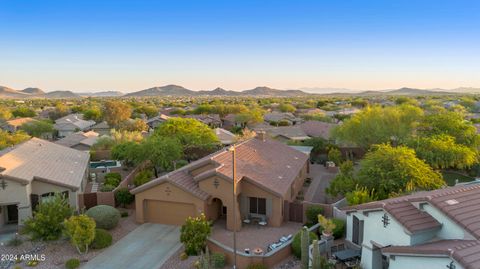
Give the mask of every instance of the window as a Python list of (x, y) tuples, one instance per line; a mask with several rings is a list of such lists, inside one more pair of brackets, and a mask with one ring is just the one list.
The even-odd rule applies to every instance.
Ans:
[(56, 194), (53, 192), (48, 192), (50, 193), (45, 193), (41, 195), (41, 197), (45, 198), (48, 197), (53, 196)]
[(266, 215), (266, 200), (265, 198), (249, 197), (250, 203), (250, 213), (255, 214)]

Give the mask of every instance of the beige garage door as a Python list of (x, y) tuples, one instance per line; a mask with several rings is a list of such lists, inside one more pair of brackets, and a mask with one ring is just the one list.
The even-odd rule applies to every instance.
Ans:
[(145, 217), (145, 221), (147, 222), (164, 224), (177, 225), (181, 225), (185, 223), (186, 218), (190, 216), (194, 216), (195, 212), (195, 208), (193, 204), (180, 203), (163, 201), (151, 200), (146, 200)]

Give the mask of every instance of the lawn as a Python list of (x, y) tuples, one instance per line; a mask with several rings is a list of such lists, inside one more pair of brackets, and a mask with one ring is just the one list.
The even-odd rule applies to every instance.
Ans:
[(459, 182), (469, 182), (475, 180), (473, 177), (468, 176), (454, 172), (449, 171), (445, 171), (441, 173), (448, 186), (454, 186), (457, 179), (458, 179)]

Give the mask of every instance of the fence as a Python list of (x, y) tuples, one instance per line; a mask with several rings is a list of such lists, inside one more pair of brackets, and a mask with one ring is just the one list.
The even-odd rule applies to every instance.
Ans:
[(327, 217), (334, 217), (334, 206), (330, 204), (314, 203), (305, 201), (301, 202), (291, 202), (285, 201), (284, 206), (284, 221), (290, 221), (304, 223), (306, 222), (306, 210), (311, 206), (318, 206), (323, 208), (323, 215)]
[(334, 218), (338, 218), (346, 221), (346, 219), (347, 217), (345, 212), (339, 209), (348, 205), (346, 199), (344, 198), (340, 200), (333, 204), (332, 203), (333, 215)]
[(147, 166), (150, 164), (148, 162), (144, 162), (138, 166), (127, 175), (113, 191), (114, 192), (121, 188), (129, 188), (129, 186), (133, 186), (134, 184), (134, 182), (135, 176)]
[(82, 208), (88, 209), (97, 205), (108, 205), (114, 207), (115, 207), (115, 202), (114, 193), (112, 192), (97, 192), (95, 193), (86, 193), (78, 194), (78, 199), (79, 209), (84, 209)]

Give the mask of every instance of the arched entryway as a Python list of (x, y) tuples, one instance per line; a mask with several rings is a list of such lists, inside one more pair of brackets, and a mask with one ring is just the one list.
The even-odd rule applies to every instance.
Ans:
[(222, 226), (226, 226), (227, 214), (227, 209), (226, 207), (220, 198), (218, 198), (214, 197), (211, 201), (209, 205), (209, 219), (218, 224), (222, 223), (221, 224)]

